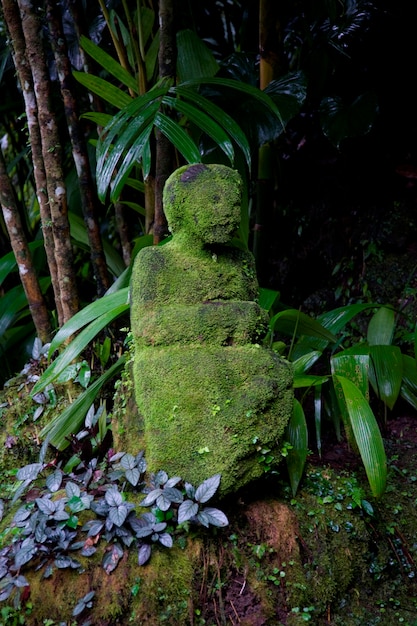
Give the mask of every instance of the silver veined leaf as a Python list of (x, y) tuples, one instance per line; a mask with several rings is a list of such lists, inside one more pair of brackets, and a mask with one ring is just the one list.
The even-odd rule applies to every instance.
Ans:
[(207, 519), (212, 526), (221, 527), (226, 527), (229, 523), (227, 516), (220, 510), (216, 508), (208, 507), (202, 510), (201, 513), (204, 513), (205, 519)]
[(168, 533), (163, 533), (159, 535), (159, 541), (164, 547), (171, 548), (173, 544), (173, 540), (170, 534)]
[(197, 502), (204, 503), (208, 501), (214, 494), (217, 490), (220, 483), (221, 474), (216, 474), (202, 482), (196, 490), (195, 495), (195, 499)]
[(178, 525), (189, 520), (193, 517), (197, 515), (199, 507), (197, 503), (190, 500), (185, 500), (180, 506), (178, 510)]
[(151, 555), (151, 546), (148, 544), (143, 544), (140, 548), (138, 552), (138, 564), (141, 566), (145, 564), (149, 559)]

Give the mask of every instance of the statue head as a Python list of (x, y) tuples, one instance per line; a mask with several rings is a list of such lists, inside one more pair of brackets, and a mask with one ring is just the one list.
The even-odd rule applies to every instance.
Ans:
[(215, 164), (196, 164), (181, 167), (172, 174), (166, 182), (163, 195), (164, 209), (171, 232), (186, 235), (207, 244), (220, 243), (228, 243), (239, 225), (242, 190), (242, 180), (237, 171), (223, 165)]

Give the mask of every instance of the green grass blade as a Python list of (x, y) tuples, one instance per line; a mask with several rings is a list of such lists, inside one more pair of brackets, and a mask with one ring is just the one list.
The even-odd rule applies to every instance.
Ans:
[(201, 156), (198, 148), (189, 135), (182, 129), (180, 125), (164, 114), (160, 112), (158, 112), (155, 117), (155, 126), (161, 131), (183, 156), (188, 163), (197, 163), (201, 162)]
[(295, 399), (294, 404), (293, 414), (288, 425), (286, 430), (285, 439), (292, 445), (292, 449), (289, 450), (286, 458), (286, 462), (292, 491), (293, 495), (295, 496), (304, 471), (305, 464), (308, 452), (308, 431), (305, 417), (303, 409), (299, 401)]
[(106, 294), (99, 299), (91, 303), (77, 313), (67, 322), (61, 328), (55, 336), (51, 343), (49, 351), (49, 357), (61, 346), (63, 342), (77, 333), (85, 326), (94, 320), (98, 318), (107, 312), (123, 305), (128, 307), (129, 291), (129, 287), (125, 287), (113, 293)]
[(346, 405), (349, 422), (364, 465), (371, 490), (375, 497), (379, 497), (385, 492), (387, 471), (386, 458), (382, 437), (377, 423), (369, 404), (361, 392), (356, 385), (344, 376), (336, 375), (335, 378), (339, 384), (343, 392), (343, 397)]
[(98, 379), (76, 398), (77, 399), (61, 413), (43, 428), (39, 436), (44, 440), (47, 436), (51, 444), (59, 450), (64, 450), (69, 444), (69, 435), (78, 433), (84, 422), (86, 414), (96, 398), (100, 390), (106, 382), (116, 375), (123, 367), (125, 363), (125, 356), (122, 356)]
[(49, 366), (42, 375), (33, 388), (32, 395), (37, 393), (55, 380), (58, 376), (71, 362), (75, 360), (86, 347), (95, 337), (101, 330), (129, 309), (129, 305), (123, 304), (108, 311), (93, 321), (76, 336), (66, 348)]
[(370, 380), (373, 388), (378, 397), (392, 410), (397, 400), (400, 393), (403, 375), (403, 364), (401, 351), (399, 347), (388, 345), (370, 345), (370, 354), (372, 365), (370, 372)]

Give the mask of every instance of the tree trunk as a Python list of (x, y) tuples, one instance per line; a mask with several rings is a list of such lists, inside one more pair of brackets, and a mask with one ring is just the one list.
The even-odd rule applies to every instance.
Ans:
[(62, 167), (62, 152), (56, 118), (51, 106), (50, 97), (50, 80), (45, 55), (43, 50), (40, 23), (36, 15), (33, 3), (29, 0), (17, 0), (20, 10), (27, 55), (31, 69), (38, 110), (38, 115), (42, 145), (42, 154), (45, 168), (48, 197), (51, 215), (53, 237), (60, 290), (60, 301), (62, 309), (62, 316), (59, 322), (60, 327), (78, 311), (78, 296), (75, 277), (72, 246), (71, 245), (65, 182)]
[(97, 296), (102, 296), (110, 286), (110, 282), (102, 242), (97, 214), (97, 199), (87, 151), (87, 147), (79, 117), (77, 104), (74, 94), (74, 87), (71, 66), (68, 56), (65, 38), (62, 27), (61, 12), (55, 0), (46, 2), (47, 19), (64, 106), (72, 148), (72, 152), (79, 183), (82, 210), (86, 227), (90, 248), (92, 265), (97, 287)]
[(58, 271), (55, 258), (51, 216), (48, 200), (45, 168), (42, 153), (42, 145), (39, 125), (37, 104), (33, 84), (33, 79), (26, 53), (26, 46), (21, 25), (19, 10), (15, 0), (2, 0), (4, 18), (13, 46), (13, 60), (21, 87), (25, 104), (29, 138), (32, 154), (32, 158), (37, 199), (39, 203), (41, 222), (45, 250), (53, 288), (58, 320), (63, 319)]
[(10, 238), (10, 242), (17, 262), (20, 279), (28, 301), (29, 307), (36, 331), (37, 335), (43, 343), (47, 343), (51, 337), (51, 328), (48, 314), (48, 310), (41, 291), (27, 241), (25, 236), (10, 180), (8, 176), (5, 162), (0, 149), (0, 203), (2, 208), (5, 224)]
[[(261, 284), (266, 284), (269, 270), (268, 255), (272, 230), (272, 216), (274, 181), (272, 157), (273, 153), (268, 143), (260, 147), (258, 155), (258, 165), (256, 203), (256, 211), (253, 242), (253, 252), (255, 257), (258, 277)], [(259, 71), (260, 89), (264, 90), (276, 76), (279, 59), (279, 35), (278, 4), (270, 0), (260, 0), (259, 9), (259, 39), (260, 67)]]
[[(167, 221), (163, 211), (162, 198), (163, 188), (167, 179), (173, 170), (173, 149), (171, 144), (167, 138), (157, 129), (156, 136), (156, 155), (155, 178), (155, 203), (154, 224), (153, 231), (155, 244), (159, 243), (168, 233)], [(175, 79), (176, 59), (176, 51), (173, 2), (172, 0), (160, 0), (159, 5), (160, 43), (158, 60), (159, 62), (159, 77), (169, 77)]]

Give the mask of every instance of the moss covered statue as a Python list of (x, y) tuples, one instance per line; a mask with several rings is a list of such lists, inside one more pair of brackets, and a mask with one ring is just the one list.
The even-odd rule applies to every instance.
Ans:
[(167, 245), (143, 249), (137, 256), (132, 275), (131, 309), (134, 344), (134, 383), (136, 400), (142, 420), (145, 453), (150, 471), (165, 470), (170, 476), (177, 475), (195, 484), (216, 473), (222, 473), (221, 494), (231, 493), (263, 473), (259, 460), (259, 444), (278, 452), (281, 437), (293, 409), (291, 366), (258, 343), (264, 334), (267, 316), (257, 303), (258, 289), (253, 259), (250, 254), (229, 244), (239, 224), (242, 182), (237, 172), (225, 166), (197, 164), (180, 168), (168, 178), (164, 191), (164, 208), (173, 238)]

